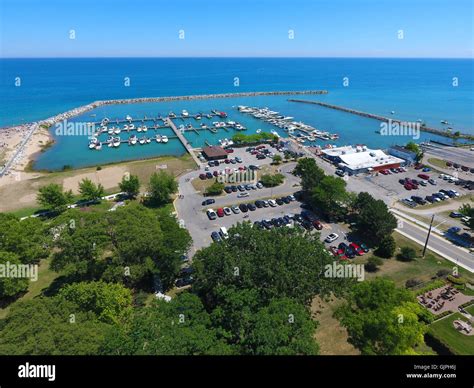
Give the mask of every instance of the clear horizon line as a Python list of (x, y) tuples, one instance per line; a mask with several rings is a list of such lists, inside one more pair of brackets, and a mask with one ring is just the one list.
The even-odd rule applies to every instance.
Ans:
[(6, 57), (0, 56), (0, 60), (5, 59), (469, 59), (473, 61), (474, 57), (459, 57), (455, 56), (451, 57), (421, 56), (422, 57), (408, 56), (16, 56)]

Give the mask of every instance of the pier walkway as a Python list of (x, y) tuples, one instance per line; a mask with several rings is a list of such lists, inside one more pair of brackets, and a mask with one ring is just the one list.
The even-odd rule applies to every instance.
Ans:
[[(404, 123), (408, 123), (408, 121), (392, 118), (387, 117), (375, 114), (364, 112), (352, 109), (339, 106), (317, 101), (297, 99), (288, 99), (289, 102), (293, 102), (310, 104), (317, 105), (328, 108), (345, 112), (357, 115), (368, 118), (374, 119), (385, 122), (396, 122), (401, 124)], [(445, 130), (435, 128), (431, 128), (426, 126), (420, 125), (419, 130), (425, 132), (431, 133), (442, 136), (450, 138), (456, 138), (473, 139), (474, 136), (470, 134), (462, 134), (464, 133), (454, 134), (457, 132), (452, 132)]]
[(183, 135), (180, 130), (177, 129), (177, 128), (171, 119), (167, 118), (166, 117), (165, 122), (173, 131), (177, 137), (181, 142), (198, 166), (202, 165), (199, 159), (196, 155), (193, 148), (192, 147)]

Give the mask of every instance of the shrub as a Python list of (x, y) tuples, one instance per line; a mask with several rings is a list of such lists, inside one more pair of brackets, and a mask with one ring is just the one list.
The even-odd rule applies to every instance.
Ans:
[(450, 276), (447, 276), (447, 280), (454, 284), (459, 285), (464, 285), (466, 283), (466, 279), (465, 279), (461, 277), (457, 277), (452, 275), (448, 275)]
[(261, 179), (260, 180), (264, 187), (274, 187), (279, 185), (283, 183), (284, 179), (284, 175), (278, 173), (273, 175), (269, 174), (262, 175)]
[(443, 278), (451, 274), (451, 271), (448, 269), (444, 268), (439, 270), (438, 270), (436, 274), (437, 277), (441, 277)]
[(421, 280), (415, 278), (409, 279), (408, 279), (405, 284), (405, 287), (408, 288), (413, 288), (418, 286), (423, 283), (422, 282)]
[(380, 268), (377, 268), (383, 264), (383, 260), (381, 258), (374, 256), (373, 256), (369, 258), (367, 263), (365, 265), (365, 269), (369, 272), (375, 272)]
[(399, 260), (404, 261), (411, 261), (415, 259), (417, 254), (415, 249), (410, 247), (402, 247), (400, 252), (397, 257)]
[(207, 195), (220, 195), (224, 189), (224, 184), (220, 182), (214, 182), (212, 185), (206, 188), (205, 193)]

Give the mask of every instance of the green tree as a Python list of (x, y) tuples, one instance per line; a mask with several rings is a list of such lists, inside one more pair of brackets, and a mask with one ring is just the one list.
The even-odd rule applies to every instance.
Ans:
[(411, 141), (406, 144), (405, 148), (410, 151), (414, 152), (416, 155), (416, 161), (421, 161), (423, 157), (423, 152), (420, 146), (414, 142)]
[(83, 312), (76, 304), (53, 297), (47, 298), (41, 297), (14, 304), (2, 324), (0, 335), (0, 355), (93, 355), (98, 353), (107, 332), (109, 325), (97, 320), (94, 314), (90, 312)]
[(284, 181), (284, 177), (281, 173), (278, 173), (274, 174), (265, 174), (260, 177), (260, 181), (264, 187), (275, 187), (281, 185)]
[(380, 243), (375, 253), (379, 256), (385, 258), (389, 258), (393, 257), (394, 254), (396, 249), (396, 243), (394, 239), (391, 235), (388, 235), (383, 238)]
[(305, 304), (310, 303), (314, 295), (331, 292), (340, 293), (348, 282), (346, 279), (328, 279), (321, 275), (326, 264), (332, 264), (333, 260), (328, 254), (317, 235), (308, 235), (296, 229), (282, 228), (268, 231), (255, 229), (247, 224), (239, 224), (229, 230), (229, 238), (224, 240), (221, 244), (213, 244), (197, 252), (193, 259), (193, 265), (195, 269), (193, 289), (200, 295), (209, 310), (216, 307), (218, 298), (218, 286), (224, 286), (233, 287), (238, 290), (247, 289), (256, 289), (259, 294), (259, 300), (262, 305), (275, 298), (288, 297)]
[(140, 182), (138, 176), (134, 175), (124, 175), (121, 182), (119, 183), (119, 187), (121, 191), (125, 193), (129, 198), (135, 198), (138, 196), (140, 189)]
[(91, 311), (97, 316), (98, 320), (108, 323), (118, 323), (127, 316), (126, 315), (131, 313), (131, 308), (132, 296), (130, 291), (119, 284), (113, 284), (100, 281), (98, 282), (81, 282), (68, 285), (60, 290), (58, 297), (71, 302), (79, 306), (82, 311)]
[(311, 192), (311, 197), (310, 201), (312, 206), (325, 216), (328, 220), (338, 220), (343, 218), (347, 213), (351, 198), (351, 197), (346, 190), (346, 182), (341, 178), (330, 176), (326, 176), (319, 182), (318, 186), (314, 187)]
[(272, 159), (272, 162), (277, 165), (281, 163), (283, 159), (282, 158), (280, 155), (274, 155)]
[(474, 207), (473, 207), (469, 204), (465, 203), (459, 208), (459, 212), (468, 217), (470, 217), (468, 222), (467, 223), (467, 224), (471, 230), (474, 230)]
[(319, 184), (325, 176), (324, 171), (318, 166), (313, 158), (302, 158), (298, 160), (298, 161), (293, 173), (297, 176), (301, 178), (301, 182), (303, 190), (310, 191), (314, 188), (319, 185)]
[(205, 193), (206, 195), (213, 196), (220, 195), (224, 189), (224, 184), (216, 181), (213, 184), (206, 188)]
[(45, 207), (46, 209), (56, 213), (62, 212), (67, 209), (67, 205), (73, 200), (73, 196), (71, 191), (64, 191), (61, 185), (52, 183), (48, 185), (41, 187), (37, 195), (37, 199), (38, 203)]
[(79, 185), (79, 191), (83, 199), (87, 201), (99, 201), (105, 192), (104, 187), (100, 183), (97, 185), (88, 178), (84, 178)]
[(173, 175), (161, 170), (160, 172), (152, 174), (150, 178), (148, 190), (149, 194), (149, 201), (151, 205), (161, 206), (165, 204), (170, 202), (172, 195), (178, 191), (178, 184)]
[(288, 298), (272, 300), (267, 307), (262, 308), (256, 315), (254, 319), (254, 326), (247, 339), (244, 344), (245, 353), (256, 355), (316, 355), (318, 351), (318, 346), (313, 336), (317, 326), (316, 322), (312, 320), (309, 311), (303, 306)]
[[(29, 282), (28, 278), (11, 277), (5, 276), (0, 276), (0, 298), (11, 297), (15, 296), (24, 291), (28, 289)], [(17, 266), (21, 264), (21, 262), (15, 254), (0, 251), (0, 265), (4, 266), (11, 265)]]
[(355, 219), (356, 224), (355, 229), (359, 234), (365, 236), (365, 239), (372, 245), (378, 246), (384, 238), (392, 233), (397, 226), (397, 221), (386, 205), (382, 200), (376, 200), (369, 194), (361, 191), (358, 195), (353, 206), (357, 213)]
[(28, 218), (22, 221), (17, 217), (13, 215), (4, 213), (0, 213), (0, 251), (11, 252), (17, 256), (21, 263), (36, 263), (41, 259), (47, 257), (49, 253), (45, 248), (47, 241), (44, 224), (37, 218)]
[(393, 282), (386, 279), (378, 278), (372, 281), (361, 282), (357, 284), (347, 298), (347, 303), (337, 311), (336, 315), (341, 321), (342, 325), (348, 329), (349, 341), (365, 355), (392, 355), (415, 354), (414, 347), (423, 343), (423, 338), (427, 326), (421, 321), (426, 316), (426, 312), (416, 301), (412, 293), (404, 289), (397, 288)]
[(114, 355), (219, 355), (232, 354), (232, 348), (217, 338), (216, 331), (212, 328), (209, 315), (205, 310), (201, 302), (197, 296), (187, 293), (183, 293), (175, 297), (169, 302), (156, 300), (150, 307), (136, 309), (130, 322), (125, 326), (120, 327), (115, 326), (110, 329), (103, 347), (100, 353)]

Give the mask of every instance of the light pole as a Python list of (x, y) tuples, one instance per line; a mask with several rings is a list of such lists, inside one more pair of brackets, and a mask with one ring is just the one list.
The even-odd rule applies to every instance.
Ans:
[(433, 213), (429, 228), (427, 236), (423, 250), (422, 255), (423, 259), (424, 258), (428, 243), (432, 227), (432, 226), (434, 219), (435, 215)]

